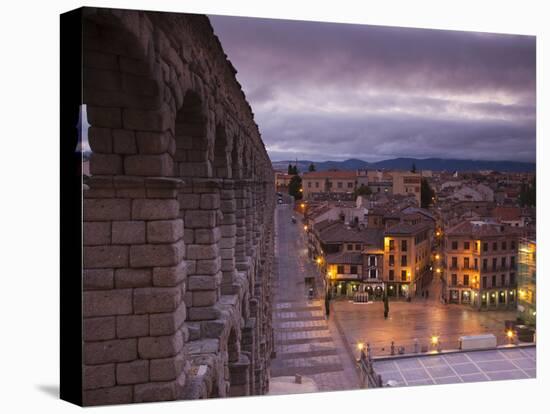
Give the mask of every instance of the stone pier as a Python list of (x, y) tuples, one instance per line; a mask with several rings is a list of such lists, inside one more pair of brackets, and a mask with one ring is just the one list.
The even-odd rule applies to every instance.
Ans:
[(230, 64), (206, 16), (120, 10), (85, 8), (83, 26), (83, 83), (91, 150), (90, 175), (84, 195), (84, 331), (83, 404), (92, 405), (265, 394), (268, 390), (273, 339), (271, 310), (273, 258), (274, 177), (270, 162), (251, 111)]

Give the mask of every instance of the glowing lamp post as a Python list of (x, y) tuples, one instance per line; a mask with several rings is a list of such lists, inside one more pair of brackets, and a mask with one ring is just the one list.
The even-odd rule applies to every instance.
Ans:
[(434, 349), (435, 350), (439, 352), (441, 349), (440, 350), (441, 345), (439, 336), (435, 335), (432, 335), (430, 339), (431, 344)]
[(510, 328), (508, 331), (507, 329), (506, 335), (508, 339), (509, 344), (511, 345), (513, 342), (514, 333)]

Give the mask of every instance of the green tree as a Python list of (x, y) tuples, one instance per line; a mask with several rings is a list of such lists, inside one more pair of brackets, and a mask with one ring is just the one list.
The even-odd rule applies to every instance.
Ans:
[(288, 175), (294, 174), (293, 173), (293, 168), (291, 164), (288, 165), (288, 169), (287, 171)]
[(302, 180), (300, 176), (296, 174), (291, 179), (289, 183), (288, 192), (289, 194), (293, 196), (295, 200), (298, 200), (302, 198), (302, 193), (299, 191), (302, 187)]
[(316, 168), (314, 164), (312, 163), (311, 163), (308, 168), (308, 171), (311, 172), (317, 171), (316, 170)]
[(433, 199), (431, 198), (435, 197), (435, 193), (434, 191), (430, 186), (427, 179), (423, 178), (421, 180), (421, 207), (424, 208), (430, 207), (428, 206), (433, 203)]
[(534, 177), (531, 183), (522, 183), (520, 192), (519, 197), (519, 202), (522, 207), (528, 206), (532, 207), (536, 206), (536, 177)]
[(411, 169), (411, 171), (412, 173), (416, 173), (416, 166), (414, 162), (413, 163)]
[(370, 188), (371, 187), (366, 186), (363, 184), (361, 184), (361, 186), (355, 189), (354, 193), (354, 197), (356, 200), (358, 196), (367, 195), (373, 194)]

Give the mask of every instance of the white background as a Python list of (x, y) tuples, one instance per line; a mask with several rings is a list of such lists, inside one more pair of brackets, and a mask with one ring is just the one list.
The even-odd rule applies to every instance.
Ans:
[[(0, 273), (0, 410), (5, 413), (20, 412), (74, 412), (80, 409), (57, 398), (59, 371), (59, 155), (59, 64), (59, 14), (83, 5), (75, 0), (37, 1), (3, 1), (0, 17), (0, 106), (0, 176), (1, 180)], [(549, 199), (540, 191), (548, 181), (547, 146), (542, 138), (548, 125), (548, 86), (550, 77), (548, 11), (544, 10), (544, 1), (463, 0), (447, 1), (350, 1), (340, 0), (323, 3), (318, 1), (198, 1), (134, 0), (130, 1), (88, 1), (85, 5), (111, 7), (311, 20), (526, 34), (537, 35), (538, 113), (537, 125), (538, 241), (538, 379), (530, 380), (327, 393), (299, 396), (246, 398), (187, 402), (157, 403), (100, 408), (125, 413), (200, 411), (204, 413), (225, 410), (257, 410), (265, 413), (304, 410), (319, 412), (398, 412), (489, 413), (548, 412), (548, 355), (544, 351), (548, 346), (548, 306), (542, 299), (548, 290), (545, 272), (548, 266), (548, 213), (543, 213)]]

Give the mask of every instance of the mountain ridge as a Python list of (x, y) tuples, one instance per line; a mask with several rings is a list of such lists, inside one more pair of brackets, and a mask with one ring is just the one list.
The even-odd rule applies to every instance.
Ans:
[[(325, 171), (331, 169), (348, 170), (365, 169), (410, 170), (414, 162), (417, 170), (447, 171), (451, 172), (458, 171), (473, 171), (488, 170), (504, 172), (532, 172), (536, 171), (536, 163), (515, 161), (496, 161), (434, 158), (416, 159), (418, 158), (398, 157), (400, 158), (389, 159), (376, 162), (368, 162), (358, 159), (353, 158), (342, 161), (324, 161), (298, 160), (298, 169), (302, 172), (306, 171), (312, 162), (315, 166), (317, 171)], [(295, 165), (297, 161), (287, 160), (285, 161), (272, 161), (273, 168), (286, 171), (289, 164)]]

